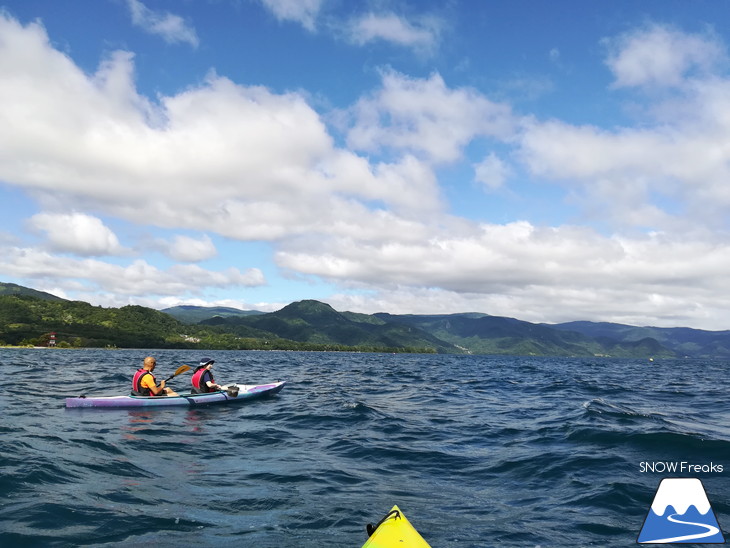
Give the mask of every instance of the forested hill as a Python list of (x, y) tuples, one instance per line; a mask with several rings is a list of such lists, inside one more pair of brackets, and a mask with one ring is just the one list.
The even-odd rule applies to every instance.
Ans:
[(220, 316), (213, 309), (197, 308), (204, 317), (207, 309), (209, 316), (200, 323), (227, 328), (244, 335), (248, 329), (264, 330), (285, 338), (303, 341), (336, 341), (345, 344), (377, 339), (429, 347), (438, 352), (459, 353), (559, 356), (596, 356), (658, 358), (691, 357), (714, 358), (730, 357), (730, 331), (711, 332), (687, 328), (639, 327), (607, 323), (577, 322), (555, 325), (531, 323), (512, 318), (493, 316), (482, 313), (464, 313), (437, 315), (397, 315), (382, 313), (370, 315), (336, 311), (329, 305), (316, 301), (299, 301), (273, 313), (250, 315), (250, 311)]
[(49, 294), (10, 284), (1, 284), (0, 293), (0, 344), (45, 346), (54, 332), (59, 346), (83, 347), (237, 349), (344, 350), (402, 352), (423, 352), (595, 357), (670, 358), (679, 357), (730, 358), (730, 331), (711, 332), (684, 328), (643, 328), (613, 324), (582, 322), (556, 325), (536, 324), (515, 319), (478, 313), (423, 315), (363, 314), (337, 311), (327, 304), (311, 300), (295, 302), (275, 312), (241, 311), (229, 308), (177, 307), (165, 312), (139, 306), (105, 308), (78, 301), (68, 301)]
[(64, 299), (46, 292), (36, 290), (11, 283), (6, 283), (0, 282), (0, 296), (6, 295), (23, 296), (28, 296), (38, 298), (44, 300), (63, 301)]
[(264, 313), (256, 310), (244, 310), (228, 307), (205, 307), (189, 305), (181, 305), (163, 309), (161, 311), (170, 315), (182, 322), (188, 324), (195, 324), (213, 317), (231, 317), (263, 314)]
[[(0, 295), (0, 345), (47, 346), (53, 332), (58, 347), (174, 348), (320, 350), (345, 351), (430, 352), (453, 350), (448, 344), (439, 342), (427, 335), (423, 338), (412, 336), (386, 336), (386, 328), (378, 335), (374, 334), (377, 329), (363, 329), (358, 337), (344, 327), (333, 326), (329, 333), (308, 337), (295, 336), (297, 330), (278, 329), (266, 330), (266, 321), (258, 327), (218, 325), (213, 320), (204, 324), (185, 324), (163, 312), (144, 307), (131, 305), (118, 308), (104, 308), (77, 301), (54, 300), (25, 295)], [(282, 327), (275, 319), (286, 317), (286, 312), (268, 315), (271, 327)], [(285, 324), (300, 325), (306, 319), (290, 316), (282, 320)], [(396, 333), (403, 328), (396, 327)]]
[(167, 314), (140, 306), (127, 306), (120, 308), (108, 308), (96, 307), (84, 302), (45, 299), (24, 295), (2, 295), (0, 299), (0, 344), (47, 346), (51, 333), (55, 333), (59, 346), (90, 347), (160, 347), (175, 346), (172, 335), (179, 332), (180, 323)]
[(327, 304), (312, 300), (293, 303), (276, 312), (254, 316), (238, 317), (215, 317), (201, 323), (231, 329), (243, 335), (250, 329), (264, 330), (285, 338), (300, 341), (319, 342), (336, 340), (345, 344), (367, 341), (371, 345), (386, 344), (398, 341), (405, 346), (425, 346), (442, 353), (461, 353), (560, 356), (667, 357), (675, 357), (676, 353), (650, 338), (634, 341), (621, 342), (609, 339), (598, 339), (575, 332), (569, 332), (519, 320), (473, 313), (429, 316), (423, 315), (360, 314), (337, 311)]
[(276, 312), (257, 315), (225, 317), (217, 317), (201, 322), (206, 325), (222, 327), (245, 337), (251, 329), (274, 334), (279, 337), (303, 343), (320, 344), (339, 344), (352, 347), (419, 349), (444, 353), (457, 353), (461, 350), (449, 342), (441, 340), (424, 330), (382, 320), (370, 315), (336, 311), (330, 305), (312, 300), (306, 300), (291, 304)]

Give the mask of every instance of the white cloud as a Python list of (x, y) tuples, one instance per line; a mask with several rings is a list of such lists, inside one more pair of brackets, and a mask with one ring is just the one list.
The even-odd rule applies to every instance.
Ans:
[(216, 248), (209, 236), (205, 235), (198, 239), (186, 236), (178, 235), (168, 245), (167, 253), (172, 259), (182, 262), (200, 262), (214, 257), (218, 254)]
[(591, 261), (599, 261), (611, 246), (596, 246), (595, 235), (575, 229), (539, 229), (524, 221), (506, 225), (487, 225), (463, 227), (459, 234), (453, 228), (451, 234), (432, 233), (431, 237), (412, 242), (382, 241), (355, 247), (347, 240), (331, 239), (316, 249), (283, 249), (277, 253), (277, 260), (281, 266), (300, 272), (336, 279), (353, 279), (364, 283), (437, 287), (463, 292), (498, 292), (510, 286), (529, 285), (545, 280), (545, 270), (535, 266), (544, 262), (556, 263), (555, 270), (565, 272), (579, 263), (582, 273)]
[[(253, 268), (242, 271), (235, 268), (229, 268), (222, 271), (211, 271), (195, 265), (174, 265), (164, 271), (140, 259), (136, 260), (125, 266), (110, 263), (96, 259), (82, 259), (60, 256), (30, 248), (7, 247), (0, 249), (0, 275), (39, 281), (39, 287), (56, 287), (76, 293), (94, 295), (93, 301), (100, 302), (96, 291), (115, 295), (114, 300), (105, 304), (127, 304), (133, 298), (150, 300), (156, 296), (201, 295), (207, 287), (223, 288), (252, 287), (264, 285), (266, 281), (260, 269)], [(78, 283), (80, 279), (84, 280), (83, 284)]]
[(393, 13), (376, 13), (370, 12), (352, 20), (349, 27), (350, 39), (353, 43), (361, 45), (380, 40), (401, 46), (408, 47), (424, 52), (431, 52), (438, 44), (443, 24), (440, 20), (434, 17), (420, 17), (414, 23)]
[(187, 24), (183, 18), (177, 15), (166, 12), (161, 12), (153, 10), (144, 5), (140, 0), (127, 0), (127, 4), (131, 14), (133, 23), (147, 32), (151, 34), (159, 35), (167, 42), (172, 44), (177, 43), (187, 43), (194, 47), (198, 47), (199, 41), (195, 29)]
[(39, 213), (30, 218), (28, 223), (33, 230), (45, 232), (47, 241), (53, 250), (72, 253), (83, 256), (117, 255), (124, 251), (113, 231), (106, 226), (100, 219), (83, 213), (62, 214), (58, 213)]
[(134, 71), (130, 54), (116, 53), (104, 62), (98, 73), (89, 78), (65, 56), (50, 47), (42, 28), (35, 24), (25, 28), (14, 21), (0, 17), (0, 29), (5, 39), (0, 46), (0, 68), (5, 76), (0, 82), (0, 140), (0, 178), (21, 186), (44, 191), (84, 207), (92, 206), (127, 220), (172, 228), (197, 228), (197, 218), (204, 214), (210, 222), (209, 230), (238, 239), (277, 239), (288, 235), (351, 228), (355, 215), (378, 218), (380, 210), (393, 208), (401, 214), (440, 207), (438, 188), (429, 166), (407, 155), (389, 163), (372, 164), (351, 152), (337, 148), (319, 116), (298, 93), (275, 94), (264, 88), (240, 86), (213, 73), (204, 83), (173, 96), (162, 97), (156, 106), (137, 94), (132, 79)]
[(435, 288), (404, 286), (374, 289), (364, 294), (341, 293), (333, 295), (325, 300), (338, 310), (347, 310), (364, 313), (387, 312), (397, 314), (450, 314), (468, 311), (508, 317), (536, 323), (554, 323), (590, 319), (594, 321), (605, 321), (642, 326), (674, 327), (678, 325), (691, 325), (697, 328), (718, 329), (729, 322), (726, 301), (716, 303), (706, 295), (700, 295), (701, 301), (694, 301), (695, 296), (640, 293), (628, 288), (623, 289), (612, 286), (580, 290), (571, 287), (553, 286), (547, 289), (541, 286), (527, 287), (506, 293), (464, 293)]
[(279, 266), (333, 280), (353, 289), (367, 290), (367, 294), (358, 296), (340, 295), (327, 300), (339, 308), (365, 312), (444, 313), (475, 311), (535, 321), (567, 321), (587, 318), (644, 325), (662, 317), (665, 325), (689, 325), (710, 328), (730, 322), (730, 298), (723, 297), (727, 274), (730, 269), (730, 245), (658, 234), (644, 237), (605, 237), (586, 229), (574, 227), (540, 228), (524, 222), (503, 225), (483, 225), (476, 231), (411, 243), (383, 243), (354, 249), (350, 242), (330, 240), (322, 248), (286, 248), (276, 255)]
[(649, 94), (641, 111), (644, 116), (635, 127), (616, 127), (607, 129), (591, 125), (577, 126), (558, 120), (523, 119), (518, 156), (535, 176), (563, 185), (572, 191), (572, 199), (581, 206), (587, 217), (611, 222), (614, 227), (626, 230), (635, 227), (681, 233), (694, 232), (718, 233), (729, 229), (730, 191), (726, 182), (730, 179), (730, 148), (724, 145), (730, 138), (730, 80), (708, 71), (726, 59), (724, 47), (711, 36), (686, 34), (667, 27), (654, 26), (629, 33), (612, 42), (608, 62), (616, 77), (616, 86), (639, 86), (643, 91), (663, 86), (675, 87), (671, 93)]
[(730, 193), (725, 183), (730, 177), (730, 149), (722, 144), (730, 135), (730, 98), (719, 90), (730, 89), (729, 83), (714, 83), (697, 89), (697, 94), (687, 100), (691, 102), (694, 115), (689, 121), (679, 113), (671, 120), (662, 121), (660, 125), (638, 129), (627, 128), (610, 131), (591, 126), (575, 126), (557, 121), (526, 124), (521, 141), (521, 157), (535, 175), (556, 180), (575, 189), (585, 200), (584, 207), (606, 219), (611, 219), (623, 226), (639, 226), (667, 230), (673, 229), (686, 230), (689, 224), (697, 229), (726, 228), (730, 206)]
[(371, 97), (361, 99), (351, 110), (354, 123), (347, 135), (349, 145), (357, 149), (375, 151), (385, 147), (416, 152), (424, 155), (426, 159), (436, 163), (454, 161), (461, 156), (464, 146), (477, 137), (492, 137), (500, 139), (509, 139), (515, 134), (517, 121), (508, 105), (492, 102), (477, 91), (468, 88), (450, 89), (439, 74), (432, 74), (428, 79), (415, 79), (393, 72), (386, 72), (383, 76), (383, 87)]
[(473, 166), (475, 173), (475, 180), (485, 186), (487, 190), (492, 191), (501, 188), (511, 174), (511, 170), (508, 165), (504, 162), (494, 153), (491, 153), (480, 162)]
[[(81, 212), (88, 208), (147, 226), (200, 230), (199, 217), (206, 217), (206, 232), (242, 240), (273, 241), (279, 266), (297, 275), (317, 276), (345, 287), (373, 291), (362, 307), (383, 303), (381, 310), (414, 312), (475, 310), (539, 321), (591, 318), (636, 323), (655, 316), (676, 324), (714, 327), (730, 321), (724, 287), (730, 267), (730, 248), (726, 245), (730, 204), (730, 81), (717, 76), (700, 79), (690, 62), (660, 74), (616, 62), (617, 80), (628, 86), (672, 81), (671, 74), (694, 74), (678, 94), (652, 104), (640, 128), (609, 128), (516, 116), (508, 104), (495, 103), (474, 88), (450, 88), (438, 74), (416, 79), (393, 72), (383, 73), (382, 87), (353, 105), (347, 136), (350, 147), (384, 156), (371, 159), (337, 146), (322, 119), (300, 92), (278, 94), (262, 87), (242, 86), (212, 73), (205, 82), (152, 103), (135, 91), (133, 56), (122, 51), (111, 55), (91, 77), (50, 45), (42, 27), (0, 18), (0, 181), (52, 196), (58, 207)], [(616, 235), (605, 235), (569, 226), (546, 228), (519, 221), (502, 226), (449, 217), (434, 170), (442, 164), (458, 160), (476, 139), (499, 141), (515, 169), (527, 168), (538, 183), (563, 185), (595, 221), (615, 220)], [(260, 270), (210, 272), (190, 263), (162, 270), (142, 260), (123, 265), (57, 256), (5, 242), (0, 273), (83, 295), (81, 277), (96, 291), (116, 295), (115, 299), (205, 298), (205, 288), (250, 287), (266, 283)], [(505, 162), (489, 151), (484, 161), (474, 165), (477, 180), (497, 188), (511, 172)], [(194, 241), (172, 241), (171, 254), (184, 261), (202, 260), (215, 251), (207, 236)], [(109, 230), (99, 220), (101, 240), (92, 240), (84, 231), (73, 240), (76, 251), (114, 249)], [(35, 223), (50, 234), (62, 219), (58, 216)], [(631, 232), (636, 227), (655, 229), (648, 237)], [(622, 51), (635, 51), (631, 42)]]
[(703, 36), (688, 34), (666, 26), (653, 25), (649, 28), (636, 30), (625, 34), (613, 40), (606, 41), (610, 50), (607, 64), (614, 74), (616, 87), (650, 86), (679, 86), (686, 77), (696, 71), (704, 75), (726, 56), (724, 48), (714, 36)]
[(298, 22), (306, 29), (310, 31), (314, 31), (316, 27), (316, 19), (325, 0), (261, 0), (262, 4), (268, 9), (280, 20)]
[(164, 297), (155, 302), (155, 307), (160, 308), (166, 308), (183, 305), (209, 307), (224, 307), (235, 308), (241, 310), (255, 310), (263, 312), (273, 312), (279, 310), (289, 304), (289, 302), (280, 302), (276, 303), (268, 302), (262, 302), (252, 303), (245, 301), (233, 299), (219, 299), (209, 300), (198, 298), (187, 298), (183, 299), (176, 297)]

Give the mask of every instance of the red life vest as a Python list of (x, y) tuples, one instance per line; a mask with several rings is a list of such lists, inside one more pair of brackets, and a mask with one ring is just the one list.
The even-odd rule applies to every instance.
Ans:
[(210, 370), (209, 370), (204, 367), (197, 370), (193, 375), (191, 379), (192, 385), (195, 388), (200, 392), (204, 392), (204, 393), (217, 391), (207, 385), (207, 381), (210, 381), (211, 383), (215, 383), (213, 376)]
[[(133, 378), (132, 385), (132, 389), (133, 395), (153, 396), (149, 388), (145, 387), (143, 388), (141, 385), (142, 378), (147, 374), (152, 375), (148, 370), (142, 369), (137, 370)], [(152, 378), (156, 386), (156, 381), (153, 375)]]

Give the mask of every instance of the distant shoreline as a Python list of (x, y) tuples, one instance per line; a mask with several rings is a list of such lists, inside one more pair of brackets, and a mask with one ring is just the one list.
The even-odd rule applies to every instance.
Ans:
[(0, 348), (23, 349), (51, 349), (55, 350), (60, 349), (70, 349), (68, 348), (57, 347), (39, 346), (17, 345), (0, 345)]

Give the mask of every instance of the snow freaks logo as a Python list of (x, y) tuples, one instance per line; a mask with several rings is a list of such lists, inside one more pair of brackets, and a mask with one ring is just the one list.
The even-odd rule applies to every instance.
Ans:
[(660, 483), (637, 540), (638, 544), (679, 543), (702, 543), (723, 544), (725, 540), (701, 481), (696, 478), (665, 478)]

